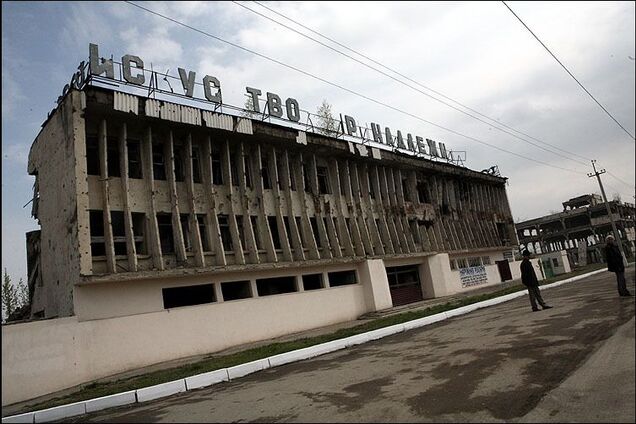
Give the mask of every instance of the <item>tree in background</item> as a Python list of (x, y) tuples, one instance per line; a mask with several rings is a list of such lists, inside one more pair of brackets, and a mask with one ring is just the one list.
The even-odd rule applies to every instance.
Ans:
[(322, 134), (327, 135), (337, 132), (338, 125), (338, 121), (334, 118), (331, 109), (331, 105), (324, 98), (322, 103), (317, 109), (316, 115), (318, 116), (317, 131)]
[(10, 277), (5, 267), (3, 281), (1, 288), (2, 314), (3, 322), (6, 322), (16, 311), (29, 305), (29, 291), (28, 286), (24, 284), (24, 283), (21, 277), (16, 288), (12, 283)]
[(252, 96), (248, 96), (244, 104), (244, 111), (240, 114), (244, 117), (252, 117), (252, 116), (256, 115), (254, 104)]

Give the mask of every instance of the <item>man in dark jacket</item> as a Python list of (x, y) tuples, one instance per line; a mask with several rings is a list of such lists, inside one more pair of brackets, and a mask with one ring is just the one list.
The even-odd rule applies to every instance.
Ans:
[(610, 235), (606, 237), (605, 253), (608, 266), (608, 271), (615, 273), (617, 278), (618, 290), (620, 296), (631, 296), (631, 293), (627, 290), (624, 271), (625, 271), (622, 255), (616, 244), (613, 236)]
[(549, 309), (553, 307), (547, 305), (542, 299), (538, 285), (538, 281), (532, 264), (529, 259), (530, 257), (530, 252), (524, 249), (522, 262), (520, 266), (522, 283), (527, 287), (531, 305), (532, 307), (532, 311), (538, 311), (537, 302), (540, 304), (543, 309)]

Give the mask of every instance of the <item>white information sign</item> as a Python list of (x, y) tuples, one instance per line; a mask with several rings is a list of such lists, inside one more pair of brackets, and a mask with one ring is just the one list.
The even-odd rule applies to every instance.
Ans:
[(463, 268), (460, 269), (460, 278), (463, 288), (469, 287), (482, 284), (487, 283), (487, 276), (485, 266), (482, 265), (473, 267)]

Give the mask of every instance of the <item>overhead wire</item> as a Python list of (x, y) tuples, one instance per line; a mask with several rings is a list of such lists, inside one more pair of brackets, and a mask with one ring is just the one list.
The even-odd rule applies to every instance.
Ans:
[[(235, 4), (253, 13), (277, 24), (331, 50), (383, 75), (423, 95), (428, 97), (476, 120), (529, 144), (550, 153), (586, 166), (589, 165), (587, 163), (564, 155), (527, 140), (511, 132), (497, 126), (498, 125), (507, 126), (474, 110), (431, 89), (405, 76), (394, 70), (347, 47), (343, 47), (367, 59), (372, 61), (382, 67), (431, 91), (474, 112), (496, 123), (495, 124), (486, 121), (478, 117), (425, 92), (383, 71), (353, 57), (289, 26), (246, 6), (236, 1), (231, 1)], [(303, 25), (298, 23), (292, 19), (285, 16), (258, 2), (254, 1), (258, 5), (310, 30)], [(315, 31), (311, 31), (341, 46), (343, 45)], [(557, 147), (541, 141), (537, 140), (558, 150), (562, 150)], [(581, 157), (586, 160), (588, 159), (573, 153), (565, 151), (566, 153)], [(509, 127), (512, 131), (517, 131)]]
[(443, 126), (378, 100), (315, 75), (311, 73), (290, 65), (268, 56), (219, 37), (170, 17), (157, 12), (128, 0), (124, 2), (147, 12), (204, 35), (274, 63), (337, 88), (341, 90), (362, 98), (389, 109), (421, 121), (438, 128), (459, 136), (526, 160), (541, 164), (553, 168), (579, 174), (586, 174), (579, 171), (554, 165), (543, 161), (525, 156), (502, 148)]
[(506, 7), (533, 36), (544, 48), (557, 62), (561, 66), (592, 99), (619, 127), (633, 139), (636, 140), (636, 138), (598, 101), (590, 92), (572, 73), (552, 52), (526, 24), (508, 5), (505, 1), (502, 0), (502, 2)]

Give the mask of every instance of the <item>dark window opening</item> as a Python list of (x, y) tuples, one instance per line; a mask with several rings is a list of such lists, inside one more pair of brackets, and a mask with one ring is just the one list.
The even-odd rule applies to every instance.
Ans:
[(227, 282), (221, 283), (221, 289), (224, 302), (225, 301), (238, 300), (252, 297), (251, 287), (249, 281), (236, 281), (232, 282)]
[(100, 160), (99, 149), (99, 145), (97, 136), (90, 135), (86, 137), (86, 148), (87, 170), (87, 175), (101, 175)]
[(416, 220), (408, 220), (411, 232), (413, 235), (415, 242), (415, 243), (419, 244), (421, 243), (419, 231), (418, 227), (417, 222)]
[(402, 178), (402, 188), (404, 199), (405, 201), (409, 201), (410, 203), (411, 199), (410, 192), (408, 188), (408, 179), (404, 178), (403, 180)]
[(310, 222), (313, 234), (318, 248), (321, 248), (322, 246), (321, 240), (319, 236), (319, 230), (317, 225), (317, 221), (315, 217), (310, 217)]
[(305, 291), (314, 290), (320, 289), (324, 287), (323, 284), (323, 274), (309, 274), (302, 276), (303, 287)]
[(145, 240), (146, 226), (146, 221), (144, 213), (136, 213), (131, 213), (133, 230), (133, 235), (135, 246), (136, 253), (143, 255), (147, 254), (147, 248)]
[(290, 167), (292, 166), (288, 166), (289, 175), (290, 187), (290, 188), (292, 191), (296, 191), (297, 190), (296, 181), (296, 176), (294, 170)]
[(91, 253), (93, 257), (98, 256), (105, 256), (104, 228), (103, 215), (103, 211), (99, 210), (89, 210), (89, 220), (91, 243)]
[(283, 184), (287, 179), (288, 178), (284, 178), (283, 179), (284, 175), (283, 163), (280, 155), (276, 155), (276, 159), (277, 179), (277, 183), (279, 190), (283, 190)]
[(322, 194), (330, 194), (329, 179), (327, 167), (321, 166), (317, 166), (317, 173), (319, 193)]
[(353, 241), (353, 238), (351, 228), (351, 222), (350, 218), (345, 218), (345, 223), (347, 230), (348, 233), (351, 240)]
[(281, 243), (279, 234), (278, 229), (278, 224), (275, 216), (267, 216), (269, 228), (271, 233), (272, 239), (275, 249), (281, 249)]
[(329, 283), (331, 287), (355, 284), (357, 283), (356, 274), (354, 270), (347, 270), (349, 271), (330, 272), (328, 275)]
[(202, 183), (200, 161), (201, 155), (198, 146), (192, 146), (192, 175), (194, 183)]
[(264, 249), (263, 243), (261, 237), (259, 230), (257, 219), (257, 216), (250, 216), (250, 220), (252, 227), (256, 244), (258, 250), (260, 250)]
[(152, 144), (153, 168), (153, 178), (156, 180), (166, 180), (165, 156), (163, 149), (163, 145), (157, 144)]
[(212, 163), (212, 183), (215, 185), (223, 185), (223, 177), (222, 168), (221, 155), (219, 151), (212, 151), (211, 155)]
[(301, 245), (303, 249), (307, 247), (307, 243), (305, 235), (303, 230), (301, 229), (303, 228), (302, 226), (301, 217), (295, 217), (296, 225), (299, 230), (300, 234), (301, 241)]
[(235, 152), (231, 152), (230, 155), (230, 166), (232, 185), (234, 186), (238, 186), (240, 185), (238, 169), (239, 165), (238, 158), (238, 154)]
[(345, 175), (344, 170), (339, 167), (339, 171), (340, 189), (340, 194), (344, 196), (345, 194), (346, 196), (346, 180), (347, 176)]
[(252, 184), (251, 169), (249, 157), (247, 155), (243, 157), (245, 173), (246, 185), (248, 188), (252, 188), (253, 186)]
[(386, 270), (388, 280), (390, 288), (394, 289), (399, 287), (408, 286), (419, 285), (419, 272), (417, 266), (401, 266), (399, 267), (387, 267)]
[(237, 226), (239, 237), (240, 242), (243, 247), (245, 247), (246, 246), (244, 230), (244, 223), (243, 218), (245, 218), (241, 215), (236, 215), (235, 217), (237, 222)]
[(120, 177), (120, 172), (119, 143), (117, 138), (113, 137), (107, 137), (107, 161), (108, 177)]
[(163, 288), (162, 290), (164, 309), (212, 303), (216, 301), (213, 284), (204, 284), (202, 285), (187, 286), (181, 287)]
[(184, 243), (186, 252), (190, 252), (193, 250), (191, 232), (190, 234), (189, 215), (187, 214), (180, 214), (180, 223), (183, 236)]
[(419, 203), (430, 203), (430, 199), (428, 193), (425, 183), (421, 181), (417, 183), (417, 191), (418, 199)]
[(207, 230), (206, 231), (205, 215), (201, 214), (197, 214), (197, 221), (202, 245), (202, 249), (205, 253), (205, 251), (210, 251), (210, 246), (209, 244)]
[(311, 192), (311, 186), (309, 174), (309, 166), (305, 163), (303, 161), (302, 166), (303, 182), (304, 186), (303, 188), (305, 192)]
[(265, 296), (288, 293), (297, 291), (296, 284), (294, 275), (287, 277), (281, 277), (262, 279), (256, 279), (257, 291), (259, 296)]
[(234, 251), (230, 228), (228, 219), (228, 215), (218, 215), (218, 219), (219, 227), (220, 232), (224, 251)]
[(170, 254), (174, 253), (174, 239), (172, 223), (172, 218), (170, 214), (159, 213), (157, 216), (157, 221), (159, 232), (160, 243), (161, 249), (162, 254)]
[(175, 145), (173, 155), (174, 159), (174, 163), (175, 181), (180, 182), (185, 181), (184, 168), (184, 159), (183, 155), (182, 146), (178, 145)]
[(141, 155), (141, 146), (140, 141), (136, 140), (127, 140), (128, 160), (128, 174), (129, 178), (139, 179), (143, 178), (142, 166)]
[(371, 199), (375, 199), (376, 197), (375, 188), (373, 184), (372, 183), (371, 174), (369, 171), (367, 174), (367, 181), (369, 192)]
[(286, 233), (286, 236), (288, 241), (291, 240), (291, 229), (290, 225), (289, 218), (288, 216), (283, 216), (283, 220)]
[(269, 164), (267, 159), (267, 155), (262, 153), (261, 156), (261, 173), (263, 184), (263, 188), (266, 189), (270, 189), (272, 188), (269, 170)]
[(127, 255), (127, 248), (125, 230), (125, 220), (123, 211), (111, 211), (111, 225), (113, 236), (113, 241), (114, 245), (115, 255)]

